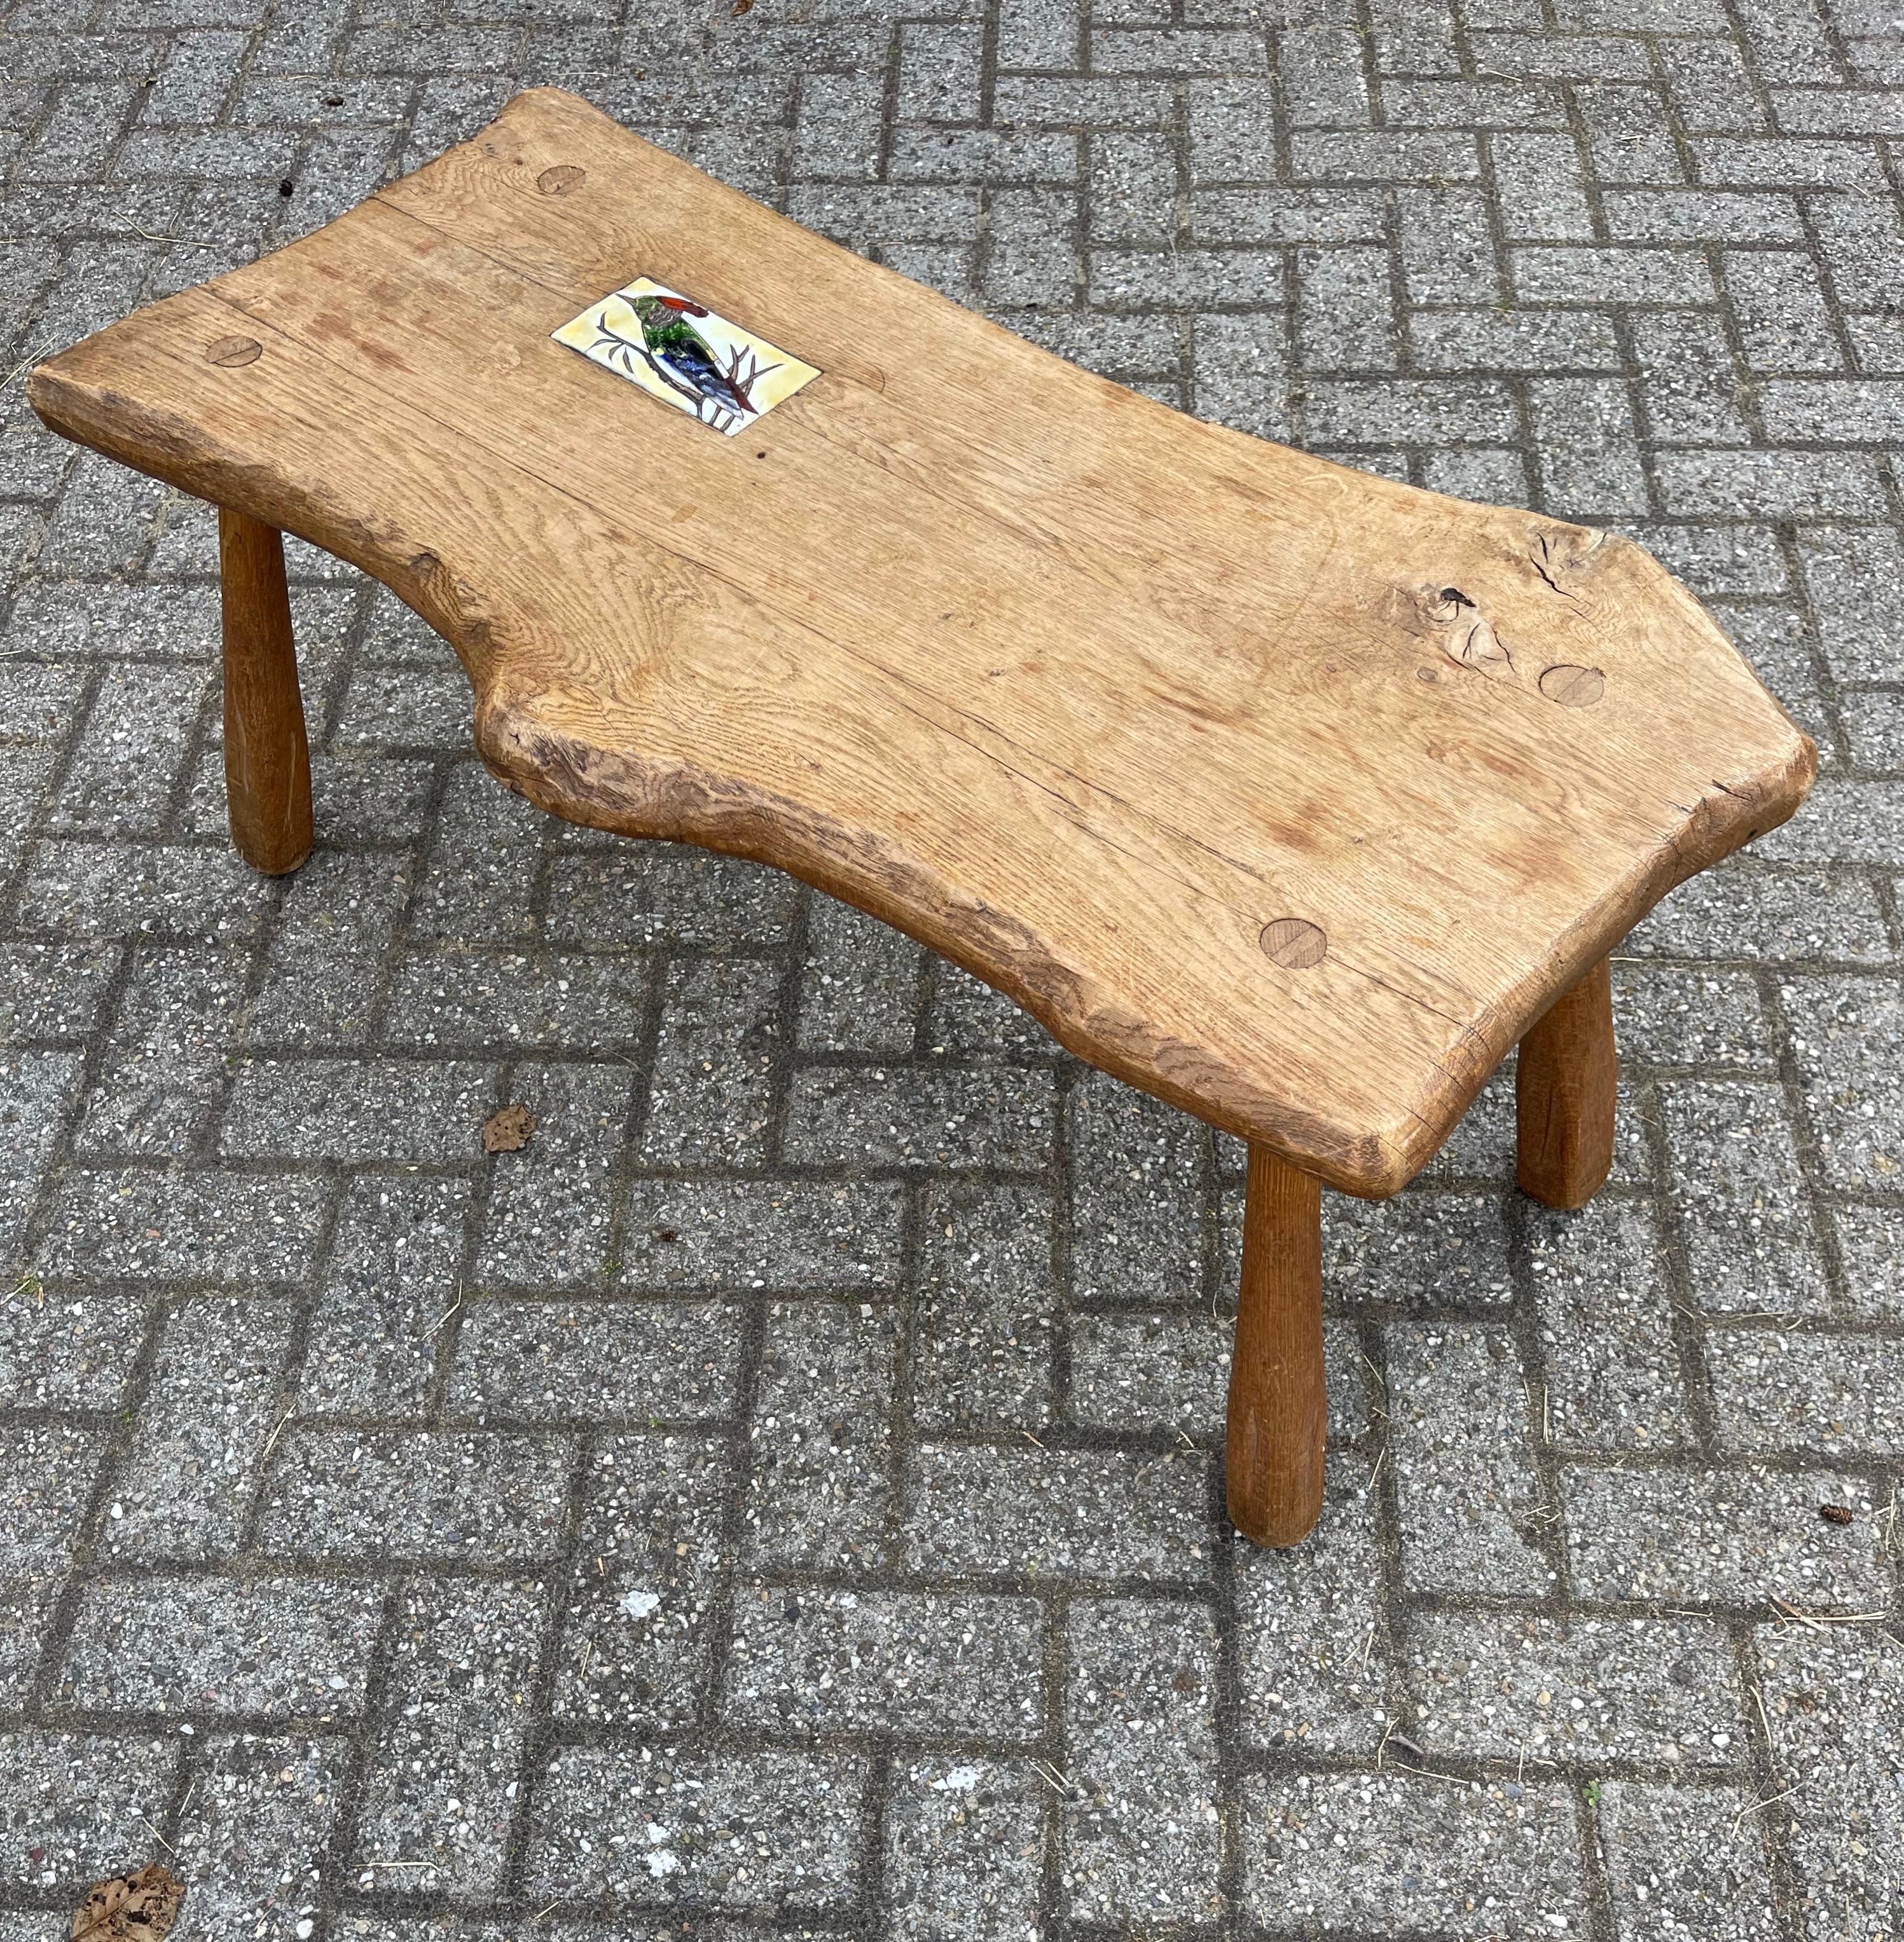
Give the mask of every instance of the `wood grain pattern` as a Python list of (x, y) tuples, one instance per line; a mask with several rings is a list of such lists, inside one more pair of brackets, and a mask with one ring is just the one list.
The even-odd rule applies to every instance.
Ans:
[(1516, 1066), (1517, 1178), (1523, 1190), (1549, 1206), (1569, 1210), (1585, 1205), (1603, 1184), (1611, 1168), (1615, 1135), (1617, 1073), (1609, 962), (1603, 958), (1560, 997), (1522, 1039)]
[(1308, 1535), (1319, 1517), (1323, 1499), (1327, 1407), (1321, 1311), (1320, 1187), (1317, 1181), (1253, 1143), (1249, 1150), (1239, 1304), (1228, 1396), (1226, 1479), (1229, 1515), (1238, 1528), (1256, 1542), (1277, 1546), (1293, 1545)]
[(295, 871), (307, 859), (314, 840), (309, 758), (279, 531), (228, 507), (219, 518), (222, 584), (224, 752), (229, 827), (238, 852), (257, 870), (274, 875)]
[[(1008, 993), (1080, 1055), (1355, 1193), (1389, 1193), (1426, 1162), (1508, 1046), (1669, 887), (1789, 814), (1810, 780), (1814, 753), (1691, 596), (1636, 546), (1528, 513), (1453, 502), (1192, 421), (1059, 361), (914, 284), (825, 243), (554, 90), (532, 91), (470, 141), (299, 244), (140, 313), (35, 370), (29, 395), (50, 424), (132, 464), (323, 546), (381, 577), (455, 645), (475, 686), (478, 748), (509, 786), (575, 821), (699, 843), (777, 863), (896, 924)], [(550, 330), (637, 274), (688, 292), (823, 373), (741, 436), (722, 439), (548, 339)], [(208, 364), (206, 348), (240, 336), (263, 346), (245, 365)], [(1314, 927), (1320, 957), (1277, 933), (1282, 920)]]

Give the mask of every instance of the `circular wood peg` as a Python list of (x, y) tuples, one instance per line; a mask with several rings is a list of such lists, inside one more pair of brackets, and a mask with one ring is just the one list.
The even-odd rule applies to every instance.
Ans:
[(572, 192), (586, 180), (586, 169), (576, 165), (558, 165), (545, 169), (537, 177), (536, 185), (539, 192), (546, 196), (561, 196)]
[(1328, 947), (1326, 933), (1320, 927), (1299, 917), (1284, 917), (1266, 924), (1260, 935), (1261, 948), (1271, 960), (1286, 969), (1308, 969), (1323, 961)]
[(207, 346), (204, 354), (207, 362), (222, 367), (233, 368), (250, 364), (262, 355), (262, 345), (254, 338), (241, 335), (228, 335), (216, 340)]
[(1597, 669), (1568, 664), (1550, 666), (1539, 677), (1538, 685), (1544, 695), (1561, 706), (1572, 708), (1590, 707), (1601, 698), (1606, 683), (1603, 672)]

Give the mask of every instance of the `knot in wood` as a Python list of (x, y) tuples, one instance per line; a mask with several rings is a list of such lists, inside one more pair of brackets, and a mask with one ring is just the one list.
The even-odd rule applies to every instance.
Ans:
[(207, 361), (218, 366), (232, 368), (247, 365), (256, 360), (262, 354), (262, 345), (256, 339), (241, 335), (229, 335), (216, 339), (206, 347), (204, 355)]
[(1544, 696), (1563, 706), (1577, 709), (1592, 706), (1601, 698), (1606, 683), (1601, 669), (1569, 664), (1558, 664), (1548, 667), (1539, 677), (1538, 685)]
[(539, 192), (546, 196), (561, 196), (572, 192), (585, 181), (587, 172), (584, 168), (575, 165), (558, 165), (544, 170), (537, 177), (536, 185)]
[(1262, 949), (1272, 961), (1288, 969), (1308, 969), (1321, 963), (1327, 954), (1328, 945), (1326, 931), (1311, 921), (1293, 917), (1283, 917), (1271, 921), (1264, 927), (1259, 938)]

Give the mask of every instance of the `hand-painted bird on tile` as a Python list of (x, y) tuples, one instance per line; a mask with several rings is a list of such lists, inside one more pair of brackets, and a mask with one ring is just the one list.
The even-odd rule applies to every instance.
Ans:
[(658, 375), (697, 401), (706, 400), (722, 412), (750, 415), (756, 411), (748, 389), (760, 375), (759, 369), (744, 369), (740, 359), (724, 369), (712, 350), (688, 320), (708, 317), (706, 308), (678, 296), (644, 294), (631, 299), (630, 305), (641, 325), (646, 357)]

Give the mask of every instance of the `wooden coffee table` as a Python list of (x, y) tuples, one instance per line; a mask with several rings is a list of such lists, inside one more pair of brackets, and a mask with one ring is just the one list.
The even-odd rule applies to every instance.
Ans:
[(1197, 421), (1084, 372), (725, 188), (566, 93), (520, 95), (483, 132), (305, 240), (136, 314), (39, 366), (29, 395), (49, 426), (220, 506), (225, 584), (225, 752), (233, 837), (260, 870), (294, 869), (311, 844), (308, 763), (278, 535), (290, 530), (382, 580), (454, 645), (474, 685), (477, 746), (504, 784), (572, 821), (762, 859), (892, 923), (1009, 994), (1078, 1055), (1249, 1141), (1248, 1205), (1228, 1441), (1231, 1514), (1258, 1541), (1295, 1542), (1320, 1511), (1325, 1414), (1320, 1301), (1320, 1185), (1385, 1196), (1423, 1166), (1517, 1040), (1520, 1184), (1550, 1205), (1581, 1205), (1609, 1168), (1615, 1082), (1607, 954), (1664, 891), (1789, 816), (1812, 780), (1815, 754), (1691, 595), (1634, 544), (1536, 515), (1443, 498)]

